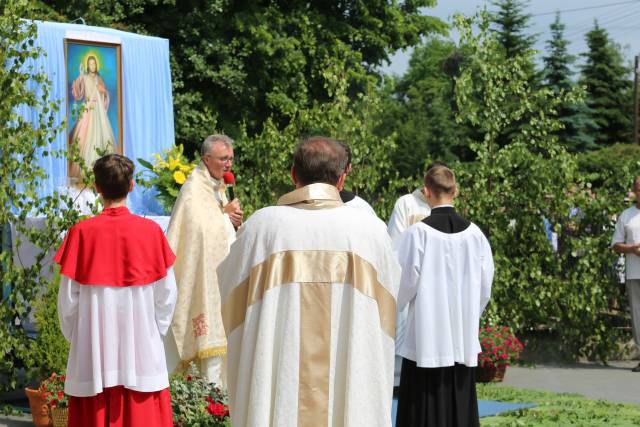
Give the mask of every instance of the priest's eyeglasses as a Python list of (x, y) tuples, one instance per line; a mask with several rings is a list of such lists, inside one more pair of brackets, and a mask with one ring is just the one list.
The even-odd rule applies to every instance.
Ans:
[(233, 163), (234, 159), (234, 157), (230, 156), (224, 156), (222, 157), (217, 157), (216, 159), (221, 162), (223, 163), (227, 163), (228, 162)]

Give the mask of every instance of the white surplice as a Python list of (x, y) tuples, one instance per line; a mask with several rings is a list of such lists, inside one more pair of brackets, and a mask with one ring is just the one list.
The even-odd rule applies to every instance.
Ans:
[(166, 333), (171, 323), (177, 292), (173, 269), (169, 268), (165, 277), (151, 284), (136, 286), (115, 286), (83, 285), (62, 274), (58, 296), (58, 312), (62, 333), (71, 344), (66, 374), (65, 391), (69, 395), (81, 397), (92, 396), (102, 392), (104, 388), (120, 385), (132, 390), (143, 392), (161, 391), (169, 386), (162, 336)]
[(228, 364), (227, 375), (231, 416), (234, 427), (289, 426), (391, 426), (391, 414), (395, 321), (395, 298), (400, 272), (383, 222), (368, 213), (343, 205), (335, 188), (325, 184), (313, 184), (284, 195), (276, 206), (259, 210), (242, 226), (228, 256), (218, 269), (223, 316), (228, 343)]
[(479, 228), (473, 223), (465, 230), (457, 233), (446, 234), (420, 222), (408, 229), (394, 245), (402, 268), (402, 276), (398, 300), (399, 310), (408, 305), (407, 333), (398, 353), (405, 358), (415, 361), (418, 367), (432, 368), (451, 366), (458, 362), (472, 368), (477, 366), (477, 357), (481, 349), (478, 337), (480, 316), (489, 301), (494, 270), (492, 254), (488, 241)]

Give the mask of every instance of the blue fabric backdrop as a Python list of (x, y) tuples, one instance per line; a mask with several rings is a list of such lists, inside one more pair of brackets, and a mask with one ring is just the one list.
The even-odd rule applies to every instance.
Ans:
[[(160, 152), (174, 144), (174, 125), (172, 91), (169, 56), (169, 43), (167, 39), (139, 35), (112, 29), (73, 24), (38, 22), (38, 37), (35, 43), (47, 53), (33, 65), (47, 73), (53, 85), (52, 98), (60, 101), (60, 109), (56, 118), (56, 124), (62, 123), (66, 118), (66, 79), (64, 41), (68, 31), (98, 33), (118, 37), (121, 44), (123, 115), (123, 134), (124, 154), (135, 162), (137, 172), (141, 167), (135, 159), (140, 158), (151, 160), (151, 154)], [(49, 157), (40, 158), (41, 164), (49, 175), (40, 195), (50, 194), (60, 187), (66, 185), (67, 169), (67, 160)], [(133, 212), (144, 215), (161, 214), (162, 210), (155, 199), (153, 191), (146, 191), (137, 185), (129, 199), (129, 206)], [(51, 148), (55, 150), (65, 148), (67, 141), (67, 131), (58, 134)], [(35, 123), (36, 117), (33, 111), (22, 109), (21, 114)]]

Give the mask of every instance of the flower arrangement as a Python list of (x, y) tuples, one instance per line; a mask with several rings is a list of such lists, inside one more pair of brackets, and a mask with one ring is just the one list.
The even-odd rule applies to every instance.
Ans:
[(185, 372), (171, 375), (170, 380), (170, 389), (172, 404), (174, 426), (181, 427), (199, 426), (204, 427), (230, 427), (231, 423), (228, 410), (226, 393), (221, 388), (201, 377), (195, 365), (191, 363)]
[(505, 368), (513, 362), (519, 359), (520, 353), (525, 349), (523, 345), (506, 325), (501, 327), (486, 327), (480, 329), (479, 335), (482, 351), (478, 357), (478, 363), (479, 367), (491, 370), (501, 369)]
[(51, 409), (56, 408), (68, 408), (68, 397), (64, 392), (65, 374), (58, 375), (54, 372), (50, 377), (41, 382), (40, 393)]
[[(186, 180), (189, 175), (197, 165), (199, 160), (190, 163), (183, 152), (184, 150), (183, 145), (174, 146), (169, 149), (164, 150), (162, 154), (158, 153), (154, 154), (154, 160), (153, 164), (143, 159), (137, 158), (138, 162), (147, 169), (138, 174), (137, 179), (141, 186), (148, 188), (155, 187), (158, 193), (157, 198), (163, 209), (169, 214), (176, 200), (182, 185)], [(144, 175), (149, 175), (148, 179), (144, 179)]]

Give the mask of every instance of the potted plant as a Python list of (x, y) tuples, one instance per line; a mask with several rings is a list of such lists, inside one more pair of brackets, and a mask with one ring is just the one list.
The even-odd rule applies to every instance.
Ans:
[[(60, 279), (59, 273), (55, 270), (53, 278), (44, 293), (33, 302), (34, 317), (37, 335), (30, 343), (29, 358), (26, 362), (31, 369), (30, 378), (34, 379), (35, 384), (39, 384), (42, 379), (47, 377), (53, 372), (60, 372), (65, 371), (69, 346), (59, 327), (57, 309), (57, 296)], [(51, 425), (50, 412), (47, 402), (42, 397), (39, 385), (33, 388), (25, 387), (25, 393), (28, 398), (34, 425), (43, 427)]]
[(503, 380), (506, 368), (510, 364), (519, 359), (520, 353), (525, 349), (523, 345), (507, 326), (489, 327), (480, 328), (479, 335), (482, 351), (478, 357), (478, 368), (476, 371), (476, 378), (478, 382), (499, 382)]
[(174, 426), (179, 427), (199, 426), (204, 427), (230, 427), (231, 423), (228, 410), (226, 393), (221, 388), (201, 377), (195, 365), (191, 363), (186, 371), (182, 373), (173, 374), (170, 379), (170, 389), (172, 405)]
[(53, 422), (53, 427), (66, 427), (68, 419), (68, 397), (64, 392), (65, 374), (59, 375), (54, 373), (42, 382), (39, 390), (43, 399), (47, 402), (51, 414), (51, 418)]

